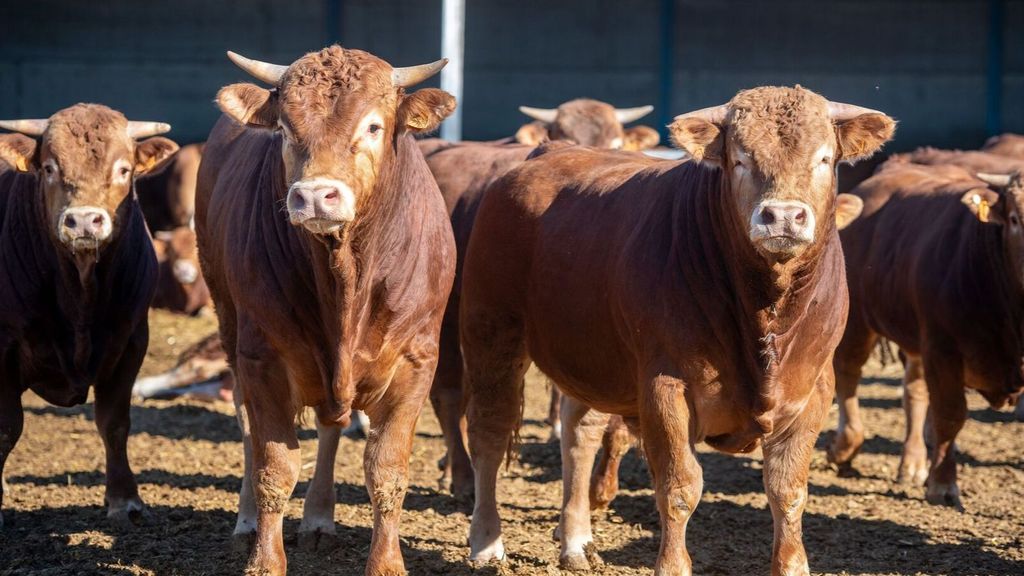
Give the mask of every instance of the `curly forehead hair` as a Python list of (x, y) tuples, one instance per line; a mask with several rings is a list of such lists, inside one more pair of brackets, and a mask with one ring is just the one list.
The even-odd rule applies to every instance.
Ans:
[(94, 104), (78, 104), (52, 115), (47, 131), (48, 143), (51, 151), (66, 164), (62, 168), (67, 172), (73, 172), (78, 169), (88, 170), (106, 161), (113, 144), (128, 146), (130, 142), (127, 132), (127, 120), (123, 114), (102, 105)]
[(307, 54), (292, 64), (282, 79), (280, 95), (282, 104), (289, 113), (301, 112), (301, 116), (308, 118), (326, 118), (332, 115), (338, 102), (347, 95), (356, 93), (371, 97), (384, 97), (390, 94), (398, 95), (391, 79), (392, 67), (386, 62), (366, 52), (334, 45), (319, 51)]
[(731, 113), (730, 130), (736, 141), (747, 151), (752, 154), (757, 165), (765, 174), (776, 174), (786, 166), (802, 159), (806, 159), (830, 138), (833, 130), (828, 108), (828, 101), (823, 97), (798, 85), (794, 87), (760, 87), (739, 92), (729, 103)]

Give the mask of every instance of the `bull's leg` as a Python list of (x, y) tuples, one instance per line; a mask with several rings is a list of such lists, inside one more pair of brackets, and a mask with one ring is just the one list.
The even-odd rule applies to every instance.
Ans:
[(325, 426), (317, 420), (318, 443), (315, 470), (305, 497), (302, 520), (298, 532), (299, 547), (310, 551), (332, 549), (336, 543), (334, 517), (336, 498), (334, 479), (335, 461), (342, 429), (337, 426)]
[(660, 548), (655, 568), (655, 576), (691, 576), (692, 564), (685, 543), (686, 526), (700, 499), (703, 485), (702, 471), (697, 461), (691, 438), (689, 407), (684, 395), (685, 385), (681, 380), (659, 374), (643, 389), (640, 407), (640, 431), (654, 481), (655, 497), (661, 520), (662, 532)]
[(630, 448), (632, 443), (632, 436), (621, 416), (612, 416), (602, 437), (602, 452), (592, 479), (590, 487), (590, 506), (592, 510), (605, 509), (616, 496), (619, 488), (619, 467), (623, 458)]
[(12, 382), (0, 383), (0, 529), (3, 529), (4, 522), (2, 513), (4, 494), (6, 487), (4, 480), (4, 467), (8, 457), (22, 434), (24, 417), (20, 391), (16, 389)]
[(472, 469), (465, 445), (462, 423), (464, 416), (462, 393), (463, 361), (458, 338), (458, 326), (446, 313), (445, 322), (442, 326), (439, 345), (439, 359), (430, 394), (431, 404), (440, 423), (446, 446), (446, 454), (441, 463), (442, 476), (439, 482), (441, 490), (450, 489), (452, 494), (458, 498), (468, 500), (472, 498)]
[(466, 360), (466, 385), (469, 446), (475, 477), (475, 499), (469, 537), (471, 563), (481, 563), (504, 559), (505, 555), (497, 506), (496, 484), (499, 468), (512, 447), (513, 435), (519, 424), (522, 409), (524, 376), (529, 360), (525, 348), (522, 323), (516, 322), (499, 322), (486, 315), (468, 314), (463, 312), (463, 350)]
[(548, 422), (551, 427), (551, 432), (550, 441), (556, 441), (561, 440), (562, 434), (562, 424), (561, 413), (562, 395), (557, 385), (552, 380), (548, 379), (551, 395), (549, 407)]
[(962, 378), (963, 370), (960, 358), (955, 355), (932, 350), (925, 353), (923, 360), (929, 398), (934, 399), (930, 406), (931, 425), (935, 443), (932, 449), (932, 460), (926, 484), (926, 497), (928, 502), (962, 508), (957, 480), (955, 439), (967, 419), (967, 406)]
[(763, 445), (764, 461), (764, 484), (773, 519), (774, 530), (771, 570), (772, 576), (809, 576), (807, 557), (802, 540), (802, 515), (807, 501), (809, 468), (815, 442), (818, 436), (824, 415), (831, 401), (831, 384), (818, 384), (815, 395), (811, 398), (801, 414), (785, 429), (766, 438)]
[(106, 483), (105, 500), (108, 507), (108, 521), (121, 528), (130, 528), (147, 514), (143, 503), (139, 496), (136, 482), (128, 461), (127, 444), (130, 428), (130, 408), (132, 387), (148, 347), (148, 325), (143, 324), (132, 337), (110, 380), (95, 385), (95, 422), (104, 445), (106, 458)]
[(238, 515), (232, 537), (232, 547), (241, 552), (248, 552), (252, 545), (256, 529), (257, 511), (254, 491), (252, 485), (252, 471), (253, 461), (251, 432), (248, 415), (243, 402), (243, 395), (237, 387), (233, 391), (233, 400), (236, 410), (236, 416), (242, 436), (244, 455), (244, 468), (239, 496)]
[(839, 407), (839, 421), (837, 429), (827, 449), (828, 461), (837, 465), (841, 474), (846, 474), (852, 471), (852, 461), (864, 443), (864, 429), (859, 409), (857, 390), (861, 376), (862, 367), (869, 357), (877, 338), (855, 312), (856, 308), (851, 301), (851, 314), (841, 342), (835, 353), (833, 366), (835, 373), (837, 402)]
[(592, 564), (602, 564), (593, 544), (588, 490), (589, 480), (602, 435), (609, 419), (609, 415), (589, 408), (566, 394), (561, 400), (565, 426), (561, 446), (563, 473), (563, 502), (559, 527), (561, 546), (560, 563), (562, 568), (573, 571), (590, 570)]
[(1015, 417), (1017, 421), (1024, 422), (1024, 395), (1021, 395), (1017, 400), (1015, 410)]
[(401, 368), (390, 385), (388, 392), (379, 402), (367, 409), (372, 426), (365, 449), (364, 462), (364, 474), (373, 509), (373, 533), (365, 572), (367, 576), (398, 576), (406, 574), (399, 544), (399, 520), (408, 484), (408, 469), (416, 423), (429, 390), (435, 367), (434, 361), (415, 366), (407, 365)]
[(926, 480), (928, 473), (927, 449), (925, 443), (924, 432), (929, 403), (927, 385), (925, 381), (920, 357), (908, 355), (905, 368), (903, 398), (903, 407), (906, 418), (906, 433), (897, 481), (921, 486)]
[(256, 508), (256, 538), (247, 562), (246, 575), (281, 576), (286, 574), (287, 564), (283, 544), (283, 515), (298, 478), (300, 463), (300, 453), (295, 427), (295, 420), (299, 407), (293, 406), (284, 369), (275, 362), (244, 354), (240, 351), (237, 360), (237, 375), (250, 430), (252, 454), (252, 463), (250, 481)]

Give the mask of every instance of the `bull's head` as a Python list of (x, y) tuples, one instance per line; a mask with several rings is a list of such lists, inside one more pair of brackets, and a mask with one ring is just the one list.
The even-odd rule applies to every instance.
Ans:
[(517, 142), (536, 146), (548, 140), (571, 140), (583, 145), (601, 148), (632, 150), (636, 151), (651, 148), (657, 145), (660, 139), (657, 131), (645, 126), (638, 126), (625, 129), (623, 125), (637, 120), (653, 111), (652, 105), (618, 110), (607, 103), (588, 99), (577, 99), (562, 104), (557, 109), (544, 109), (522, 106), (518, 109), (535, 121), (520, 128), (516, 135)]
[(735, 199), (739, 221), (746, 223), (749, 239), (761, 256), (771, 263), (784, 263), (799, 255), (818, 238), (826, 236), (834, 218), (840, 229), (860, 215), (863, 204), (859, 198), (845, 194), (837, 195), (837, 167), (840, 162), (852, 163), (870, 156), (892, 137), (896, 122), (881, 112), (831, 101), (798, 86), (794, 88), (764, 87), (739, 92), (728, 104), (680, 115), (669, 127), (675, 143), (697, 161), (722, 169), (723, 189)]
[(0, 158), (21, 171), (35, 173), (40, 188), (46, 222), (58, 244), (78, 255), (98, 254), (120, 232), (119, 224), (134, 197), (134, 178), (157, 168), (178, 149), (177, 144), (163, 137), (148, 138), (170, 130), (170, 126), (162, 123), (128, 121), (121, 113), (101, 105), (79, 104), (57, 112), (48, 119), (0, 121), (0, 127), (20, 133), (5, 136), (0, 143)]
[(1010, 266), (1009, 275), (1016, 281), (1019, 288), (1024, 288), (1024, 227), (1021, 222), (1024, 217), (1024, 183), (1020, 173), (1006, 175), (981, 173), (976, 176), (989, 186), (970, 190), (962, 196), (962, 201), (981, 223), (1001, 227), (1005, 257)]
[(250, 60), (229, 52), (231, 60), (254, 77), (276, 87), (269, 90), (250, 84), (234, 84), (219, 90), (217, 101), (222, 111), (243, 124), (278, 131), (283, 138), (282, 153), (288, 187), (287, 208), (290, 222), (315, 234), (332, 234), (354, 220), (372, 196), (381, 175), (387, 173), (395, 156), (396, 139), (406, 134), (432, 131), (455, 109), (455, 98), (439, 89), (423, 89), (406, 95), (405, 88), (423, 81), (440, 71), (447, 60), (406, 68), (395, 68), (369, 53), (334, 46), (308, 54), (286, 67)]

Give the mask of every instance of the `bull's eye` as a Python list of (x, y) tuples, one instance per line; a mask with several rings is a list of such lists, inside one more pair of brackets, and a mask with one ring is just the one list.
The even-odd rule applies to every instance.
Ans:
[(382, 129), (383, 129), (381, 125), (374, 123), (368, 126), (367, 132), (372, 136), (377, 136)]
[(832, 160), (831, 156), (824, 156), (821, 161), (822, 164), (829, 165), (831, 164)]
[(122, 166), (118, 171), (120, 176), (124, 178), (126, 178), (131, 172), (131, 168), (126, 166)]
[(55, 173), (55, 169), (53, 165), (48, 163), (44, 165), (44, 172), (45, 172), (47, 176), (51, 176)]
[(1019, 225), (1019, 220), (1018, 215), (1015, 213), (1010, 215), (1010, 221), (1011, 225), (1015, 227)]

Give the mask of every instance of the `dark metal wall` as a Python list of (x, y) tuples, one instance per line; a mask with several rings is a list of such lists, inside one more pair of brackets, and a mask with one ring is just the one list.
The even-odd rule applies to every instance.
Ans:
[[(516, 111), (517, 105), (550, 106), (577, 96), (597, 97), (625, 107), (652, 103), (658, 108), (647, 122), (660, 125), (677, 113), (725, 101), (740, 88), (763, 84), (802, 84), (827, 96), (885, 110), (901, 120), (896, 149), (924, 145), (977, 147), (990, 131), (1024, 131), (1024, 0), (479, 0), (467, 2), (464, 126), (466, 139), (490, 139), (510, 134), (524, 119)], [(284, 64), (332, 41), (371, 51), (400, 66), (437, 59), (440, 45), (440, 0), (185, 0), (140, 2), (132, 0), (35, 0), (0, 4), (0, 117), (38, 117), (79, 101), (99, 101), (120, 109), (131, 117), (167, 120), (175, 126), (172, 136), (183, 142), (203, 139), (218, 114), (211, 100), (220, 86), (245, 79), (223, 56), (225, 49)]]

